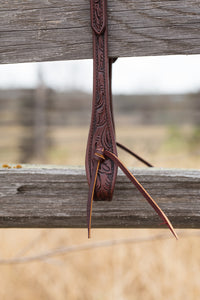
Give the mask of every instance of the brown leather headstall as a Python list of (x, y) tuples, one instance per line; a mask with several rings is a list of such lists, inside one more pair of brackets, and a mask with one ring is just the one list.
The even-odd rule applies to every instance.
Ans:
[(117, 174), (117, 168), (120, 167), (125, 174), (132, 182), (150, 204), (176, 237), (177, 237), (172, 225), (164, 213), (155, 202), (149, 194), (118, 158), (117, 153), (117, 146), (118, 146), (131, 154), (148, 166), (152, 168), (152, 165), (136, 154), (121, 144), (116, 142), (115, 135), (115, 130), (112, 105), (112, 93), (111, 89), (112, 69), (112, 65), (116, 58), (108, 58), (108, 39), (107, 16), (107, 0), (90, 0), (91, 14), (91, 25), (93, 33), (93, 93), (92, 114), (86, 153), (86, 172), (89, 188), (87, 210), (88, 238), (90, 237), (92, 208), (93, 200), (106, 201), (112, 200), (113, 193)]

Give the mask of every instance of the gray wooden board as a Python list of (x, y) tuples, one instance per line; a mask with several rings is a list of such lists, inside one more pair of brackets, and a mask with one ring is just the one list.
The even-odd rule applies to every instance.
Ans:
[[(47, 167), (34, 168), (31, 166), (23, 166), (23, 169), (0, 169), (0, 227), (17, 227), (21, 228), (28, 227), (64, 227), (75, 228), (86, 227), (86, 208), (88, 188), (84, 170), (80, 168), (63, 168)], [(172, 222), (175, 227), (184, 228), (200, 228), (200, 170), (152, 169), (135, 169), (131, 171), (149, 192), (165, 212)], [(113, 201), (109, 202), (94, 202), (93, 209), (92, 226), (98, 228), (160, 228), (161, 221), (154, 211), (136, 189), (122, 173), (118, 171), (118, 176)]]
[[(11, 63), (41, 61), (81, 59), (92, 58), (92, 32), (90, 26), (89, 0), (62, 0), (58, 1), (54, 0), (46, 0), (42, 1), (34, 0), (0, 0), (0, 63)], [(196, 54), (200, 53), (200, 8), (199, 1), (161, 0), (163, 1), (147, 0), (108, 0), (109, 51), (109, 56), (117, 57), (136, 56), (182, 54)]]

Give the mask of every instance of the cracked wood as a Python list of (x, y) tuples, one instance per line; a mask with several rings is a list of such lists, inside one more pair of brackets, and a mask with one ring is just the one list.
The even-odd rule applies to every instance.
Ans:
[[(43, 1), (33, 0), (10, 0), (6, 1), (0, 0), (0, 63), (11, 63), (60, 60), (81, 59), (92, 58), (92, 31), (90, 27), (90, 13), (88, 0), (78, 0), (75, 2), (71, 0), (47, 0)], [(175, 1), (131, 0), (113, 0), (108, 2), (109, 56), (116, 57), (158, 55), (183, 54), (200, 54), (200, 39), (199, 35), (200, 25), (200, 7), (199, 2), (194, 0), (188, 1), (173, 0)]]
[[(14, 227), (19, 228), (30, 227), (41, 227), (45, 228), (54, 227), (61, 227), (76, 228), (87, 227), (86, 216), (86, 204), (87, 200), (88, 186), (84, 170), (76, 168), (71, 169), (65, 168), (53, 168), (48, 166), (35, 168), (28, 166), (23, 166), (23, 168), (18, 170), (14, 169), (4, 169), (0, 168), (0, 227)], [(170, 219), (175, 227), (180, 228), (200, 228), (200, 170), (151, 169), (136, 169), (131, 171), (154, 198)], [(122, 173), (118, 172), (117, 181), (114, 194), (113, 201), (109, 202), (94, 202), (93, 211), (92, 227), (101, 228), (160, 228), (160, 219), (153, 210), (136, 189)]]

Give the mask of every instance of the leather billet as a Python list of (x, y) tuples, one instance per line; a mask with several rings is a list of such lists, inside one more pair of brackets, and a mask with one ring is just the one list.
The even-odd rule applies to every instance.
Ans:
[(150, 195), (133, 175), (120, 160), (117, 155), (117, 146), (130, 153), (147, 166), (152, 167), (152, 165), (135, 153), (119, 143), (116, 142), (115, 136), (114, 115), (113, 115), (111, 82), (112, 76), (112, 65), (116, 58), (108, 58), (108, 39), (107, 16), (107, 0), (90, 0), (91, 16), (91, 25), (93, 33), (93, 91), (92, 114), (86, 153), (86, 174), (89, 185), (89, 189), (87, 207), (87, 215), (88, 237), (91, 235), (91, 221), (93, 200), (108, 201), (112, 200), (113, 193), (117, 174), (117, 168), (119, 167), (135, 186), (156, 212), (168, 227), (176, 238), (178, 238), (172, 225), (167, 217)]
[[(117, 155), (117, 149), (115, 139), (114, 123), (112, 111), (111, 82), (111, 78), (110, 74), (112, 61), (108, 59), (108, 41), (107, 18), (107, 2), (104, 0), (90, 0), (91, 12), (91, 24), (93, 32), (93, 92), (92, 115), (88, 139), (86, 154), (86, 172), (89, 185), (90, 184), (94, 162), (94, 155), (97, 148), (102, 148), (111, 152)], [(111, 159), (107, 158), (100, 164), (94, 194), (94, 200), (99, 200), (108, 201), (112, 199), (117, 173), (117, 166)]]

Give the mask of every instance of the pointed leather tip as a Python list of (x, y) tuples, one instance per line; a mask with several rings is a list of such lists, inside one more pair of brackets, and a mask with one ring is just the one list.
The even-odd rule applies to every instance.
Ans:
[(177, 241), (179, 238), (174, 229), (172, 230), (170, 229), (172, 233), (176, 239)]
[(168, 218), (166, 224), (176, 239), (177, 241), (179, 239), (178, 236), (175, 231), (170, 221), (169, 222)]

